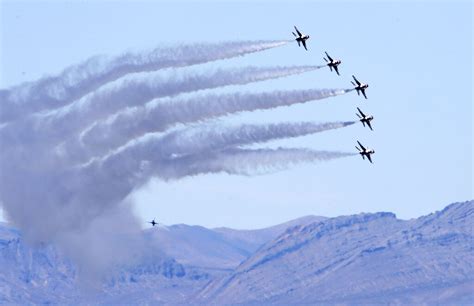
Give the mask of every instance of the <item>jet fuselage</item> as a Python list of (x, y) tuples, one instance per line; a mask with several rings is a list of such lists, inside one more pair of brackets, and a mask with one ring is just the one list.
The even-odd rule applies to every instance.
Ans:
[(310, 38), (309, 35), (303, 35), (305, 36), (298, 37), (294, 40), (299, 41), (301, 41), (299, 42), (305, 41)]
[(368, 150), (359, 152), (360, 155), (367, 157), (370, 155), (375, 153), (375, 151), (371, 149), (372, 150)]

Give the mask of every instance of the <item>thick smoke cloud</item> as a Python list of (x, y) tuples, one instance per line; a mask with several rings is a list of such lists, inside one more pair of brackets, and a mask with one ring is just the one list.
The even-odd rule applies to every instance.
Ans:
[(136, 53), (127, 53), (114, 58), (102, 56), (93, 57), (78, 65), (69, 67), (57, 76), (47, 77), (35, 82), (20, 85), (8, 90), (0, 90), (0, 99), (2, 103), (0, 110), (0, 123), (6, 122), (17, 119), (33, 111), (33, 112), (60, 107), (95, 90), (104, 84), (115, 80), (125, 75), (136, 72), (145, 72), (174, 67), (181, 67), (239, 56), (285, 45), (289, 41), (244, 41), (242, 42), (210, 43), (199, 43), (166, 48), (157, 48), (148, 52)]
[[(302, 66), (216, 70), (193, 74), (176, 70), (130, 75), (131, 72), (156, 70), (161, 68), (182, 66), (261, 50), (282, 44), (282, 42), (256, 42), (222, 46), (228, 48), (227, 54), (217, 50), (204, 59), (205, 50), (176, 49), (165, 62), (158, 63), (158, 58), (124, 57), (102, 65), (102, 60), (91, 60), (80, 66), (69, 68), (56, 78), (49, 78), (0, 92), (1, 105), (0, 146), (0, 202), (8, 219), (21, 229), (26, 239), (33, 243), (44, 242), (56, 243), (83, 269), (102, 275), (107, 268), (134, 257), (124, 246), (135, 246), (139, 249), (142, 242), (137, 238), (140, 228), (126, 201), (128, 195), (155, 176), (165, 180), (177, 179), (190, 175), (223, 172), (230, 174), (251, 175), (285, 168), (295, 163), (321, 161), (352, 155), (338, 152), (319, 152), (303, 149), (252, 150), (239, 147), (276, 139), (301, 136), (346, 126), (354, 122), (316, 123), (284, 123), (269, 125), (244, 125), (226, 128), (206, 125), (188, 128), (188, 124), (203, 121), (241, 111), (249, 111), (305, 102), (342, 94), (345, 90), (308, 90), (252, 94), (196, 95), (195, 91), (230, 85), (244, 84), (311, 71), (321, 66)], [(167, 96), (169, 101), (162, 104), (151, 100)], [(184, 126), (181, 130), (169, 129), (179, 123)], [(182, 98), (181, 93), (190, 93), (190, 97)], [(162, 134), (144, 134), (158, 131)], [(131, 128), (118, 128), (123, 124)]]

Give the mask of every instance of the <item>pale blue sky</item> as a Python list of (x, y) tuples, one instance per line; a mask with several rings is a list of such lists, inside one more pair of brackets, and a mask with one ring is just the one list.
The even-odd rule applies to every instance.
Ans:
[(309, 88), (344, 88), (350, 85), (351, 73), (370, 84), (367, 100), (363, 100), (353, 92), (343, 96), (294, 107), (232, 116), (223, 121), (231, 123), (313, 120), (318, 122), (355, 119), (356, 105), (374, 116), (374, 133), (359, 125), (312, 136), (269, 144), (308, 147), (317, 149), (352, 151), (357, 138), (376, 150), (373, 166), (357, 156), (319, 164), (305, 164), (282, 172), (255, 177), (239, 177), (224, 175), (205, 175), (170, 183), (154, 180), (133, 196), (138, 214), (143, 219), (155, 218), (166, 224), (180, 223), (247, 228), (263, 227), (308, 214), (331, 216), (363, 212), (392, 211), (402, 218), (411, 218), (437, 210), (452, 202), (472, 199), (472, 132), (472, 2), (364, 2), (358, 3), (332, 2), (244, 2), (229, 4), (206, 2), (180, 2), (176, 3), (123, 1), (119, 2), (66, 1), (32, 2), (1, 1), (0, 89), (61, 71), (65, 67), (97, 54), (117, 54), (129, 50), (140, 50), (166, 43), (206, 41), (273, 39), (289, 39), (294, 24), (312, 37), (308, 42), (309, 52), (297, 47), (295, 43), (276, 49), (206, 66), (321, 64), (324, 50), (343, 60), (340, 77), (324, 69), (294, 77), (240, 87), (250, 90)]

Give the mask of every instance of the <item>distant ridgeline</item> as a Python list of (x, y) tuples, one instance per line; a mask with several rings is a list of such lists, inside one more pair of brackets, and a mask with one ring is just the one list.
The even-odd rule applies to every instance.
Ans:
[(118, 268), (101, 279), (93, 293), (83, 288), (81, 278), (91, 277), (84, 275), (52, 245), (28, 246), (22, 239), (21, 233), (0, 223), (0, 304), (81, 303), (128, 304), (148, 303), (159, 304), (242, 304), (251, 305), (274, 304), (377, 304), (384, 303), (413, 304), (471, 304), (474, 300), (474, 236), (474, 201), (451, 204), (441, 211), (412, 220), (400, 220), (392, 213), (363, 214), (330, 218), (308, 216), (272, 227), (258, 230), (235, 230), (227, 228), (209, 229), (198, 226), (177, 225), (156, 227), (144, 231), (142, 235), (148, 247), (133, 265)]

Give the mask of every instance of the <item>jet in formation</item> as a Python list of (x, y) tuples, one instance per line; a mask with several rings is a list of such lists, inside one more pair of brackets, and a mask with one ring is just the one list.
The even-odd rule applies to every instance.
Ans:
[(372, 164), (371, 154), (373, 154), (376, 152), (372, 149), (368, 149), (363, 146), (359, 141), (357, 141), (360, 147), (360, 148), (356, 146), (356, 147), (363, 159), (365, 159), (365, 156)]
[(354, 79), (355, 83), (351, 81), (351, 83), (355, 86), (354, 88), (357, 92), (357, 93), (359, 96), (361, 91), (366, 100), (367, 98), (367, 97), (365, 93), (365, 89), (366, 89), (370, 86), (367, 84), (362, 83), (356, 79), (354, 75), (352, 75), (353, 79)]
[(154, 218), (151, 222), (147, 222), (151, 224), (152, 224), (153, 227), (159, 223), (155, 222), (155, 220)]
[(338, 76), (339, 74), (340, 76), (338, 69), (338, 65), (341, 64), (341, 60), (335, 60), (329, 56), (330, 55), (326, 52), (325, 52), (327, 59), (323, 57), (323, 58), (327, 63), (327, 67), (328, 65), (331, 71), (334, 69)]
[(295, 29), (297, 33), (296, 35), (293, 31), (292, 34), (297, 38), (295, 39), (298, 43), (298, 46), (301, 46), (301, 43), (305, 49), (306, 50), (307, 50), (306, 41), (311, 37), (308, 35), (306, 35), (302, 33), (298, 30), (296, 26), (294, 26)]
[(371, 130), (373, 130), (371, 125), (370, 121), (372, 121), (374, 117), (371, 115), (368, 116), (363, 113), (360, 109), (360, 108), (357, 107), (358, 113), (355, 114), (358, 116), (360, 123), (361, 121), (364, 127), (365, 127), (366, 123)]

